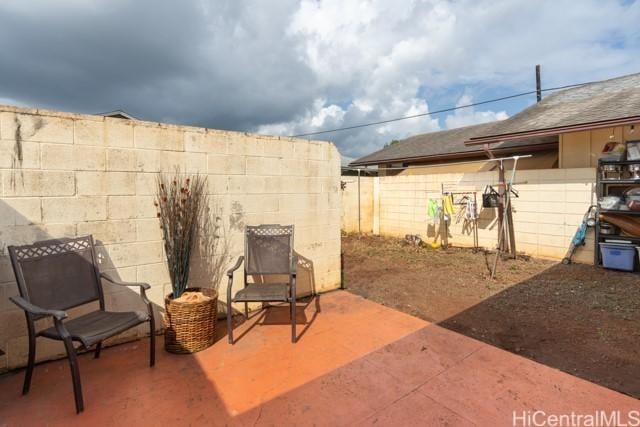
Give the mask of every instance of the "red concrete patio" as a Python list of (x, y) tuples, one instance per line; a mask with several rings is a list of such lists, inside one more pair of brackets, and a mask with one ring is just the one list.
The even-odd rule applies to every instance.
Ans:
[(30, 395), (20, 396), (23, 371), (0, 376), (0, 426), (61, 425), (404, 425), (512, 425), (514, 412), (541, 410), (556, 414), (619, 410), (623, 412), (640, 409), (640, 402), (631, 398), (342, 291), (317, 296), (307, 307), (299, 306), (299, 343), (290, 344), (287, 308), (274, 308), (256, 315), (238, 327), (238, 342), (232, 347), (223, 338), (207, 350), (192, 356), (169, 355), (159, 348), (156, 368), (147, 367), (147, 342), (135, 342), (106, 349), (97, 361), (87, 354), (80, 358), (86, 411), (76, 416), (67, 362), (62, 360), (36, 366)]

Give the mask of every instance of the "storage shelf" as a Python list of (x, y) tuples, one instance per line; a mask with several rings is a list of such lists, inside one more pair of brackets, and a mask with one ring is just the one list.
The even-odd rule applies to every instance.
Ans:
[(619, 179), (614, 180), (600, 180), (600, 184), (605, 185), (626, 185), (639, 184), (640, 186), (640, 179)]
[(605, 239), (618, 240), (625, 240), (633, 242), (640, 242), (640, 237), (623, 236), (619, 235), (607, 235), (599, 234), (599, 239), (604, 241)]
[(640, 216), (640, 211), (623, 210), (607, 209), (598, 209), (598, 214), (610, 214), (623, 215), (636, 216)]
[(599, 160), (599, 166), (608, 165), (623, 165), (636, 164), (640, 164), (640, 160), (635, 160), (615, 161), (605, 161)]
[[(622, 166), (634, 164), (640, 164), (640, 160), (608, 161), (599, 160), (596, 177), (597, 194), (598, 198), (611, 194), (620, 192), (620, 187), (637, 185), (640, 186), (640, 179), (629, 178), (621, 179), (602, 179), (602, 167), (608, 165), (615, 165)], [(619, 234), (612, 235), (600, 234), (600, 220), (597, 220), (595, 227), (595, 239), (594, 264), (602, 266), (602, 258), (600, 252), (600, 245), (607, 240), (616, 240), (629, 242), (635, 246), (640, 246), (640, 237), (623, 236)], [(597, 215), (603, 214), (616, 215), (630, 217), (640, 217), (640, 212), (628, 210), (612, 209), (605, 209), (597, 208)]]

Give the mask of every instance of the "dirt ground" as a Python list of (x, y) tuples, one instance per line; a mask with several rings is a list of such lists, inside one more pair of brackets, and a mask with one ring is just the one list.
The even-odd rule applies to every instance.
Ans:
[(551, 261), (532, 258), (499, 261), (496, 279), (490, 279), (488, 266), (493, 260), (493, 256), (467, 249), (455, 248), (436, 250), (413, 246), (400, 239), (351, 235), (343, 237), (345, 289), (382, 304), (438, 324), (447, 328), (640, 399), (640, 276), (578, 264), (566, 266)]

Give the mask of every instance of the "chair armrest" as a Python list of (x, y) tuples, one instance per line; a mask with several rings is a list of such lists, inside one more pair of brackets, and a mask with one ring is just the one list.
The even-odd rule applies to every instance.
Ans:
[(107, 274), (105, 273), (100, 273), (100, 277), (115, 285), (119, 286), (123, 286), (127, 287), (132, 286), (136, 286), (146, 290), (150, 289), (150, 285), (146, 283), (140, 282), (124, 282), (113, 278)]
[(240, 256), (237, 261), (235, 265), (230, 269), (227, 272), (227, 276), (231, 278), (233, 275), (234, 271), (235, 271), (240, 267), (244, 260), (244, 256)]
[(153, 310), (151, 301), (148, 298), (146, 294), (146, 290), (150, 289), (150, 285), (146, 283), (140, 282), (125, 282), (117, 280), (105, 273), (100, 273), (100, 277), (117, 286), (129, 287), (130, 286), (136, 286), (140, 288), (140, 296), (143, 301), (148, 307), (149, 314), (153, 316)]
[(291, 260), (290, 273), (291, 275), (295, 277), (297, 274), (298, 259), (297, 255), (293, 255)]
[[(244, 260), (244, 256), (240, 256), (233, 267), (227, 271), (228, 280), (227, 291), (227, 301), (229, 305), (232, 300), (232, 296), (233, 278), (233, 273), (240, 267)], [(229, 313), (226, 314), (229, 315)]]
[(53, 317), (58, 320), (61, 320), (67, 317), (67, 312), (60, 310), (45, 309), (32, 304), (23, 298), (19, 296), (15, 296), (10, 298), (11, 301), (22, 309), (29, 313), (33, 315), (42, 316), (49, 316)]

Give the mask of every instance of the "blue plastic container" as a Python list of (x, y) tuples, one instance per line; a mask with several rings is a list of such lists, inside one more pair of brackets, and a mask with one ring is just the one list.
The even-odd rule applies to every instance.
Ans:
[(636, 248), (631, 245), (618, 244), (612, 243), (601, 243), (600, 246), (603, 266), (606, 268), (627, 271), (634, 271)]

